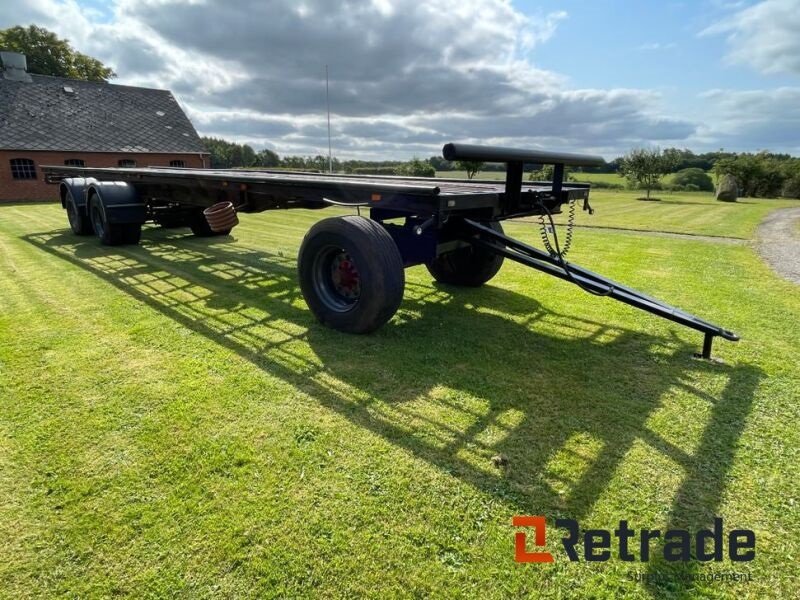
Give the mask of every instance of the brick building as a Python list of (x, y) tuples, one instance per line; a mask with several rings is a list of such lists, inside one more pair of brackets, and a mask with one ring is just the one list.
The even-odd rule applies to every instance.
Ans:
[(25, 56), (0, 51), (0, 202), (57, 199), (57, 187), (44, 182), (41, 165), (64, 165), (102, 167), (167, 166), (206, 167), (208, 156), (192, 124), (169, 91), (117, 85), (30, 74), (26, 72)]

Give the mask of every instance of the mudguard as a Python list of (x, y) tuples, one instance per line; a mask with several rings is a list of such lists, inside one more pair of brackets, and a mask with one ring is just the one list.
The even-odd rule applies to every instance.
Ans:
[(85, 211), (86, 209), (86, 191), (90, 184), (97, 182), (95, 178), (64, 178), (59, 185), (59, 192), (62, 208), (66, 208), (66, 202), (67, 192), (70, 192), (78, 208)]
[(135, 187), (128, 182), (87, 180), (92, 182), (86, 188), (85, 196), (88, 207), (93, 202), (100, 202), (106, 215), (107, 222), (113, 224), (120, 224), (133, 223), (142, 224), (147, 221), (147, 211), (145, 203), (141, 201)]

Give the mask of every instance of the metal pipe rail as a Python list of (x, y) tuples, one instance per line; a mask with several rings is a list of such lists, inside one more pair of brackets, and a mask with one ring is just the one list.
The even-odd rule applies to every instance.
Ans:
[(560, 152), (551, 152), (535, 150), (527, 150), (493, 146), (449, 143), (443, 146), (443, 157), (449, 161), (461, 160), (486, 162), (539, 164), (560, 164), (568, 166), (578, 166), (595, 167), (605, 165), (605, 160), (600, 156), (594, 155)]

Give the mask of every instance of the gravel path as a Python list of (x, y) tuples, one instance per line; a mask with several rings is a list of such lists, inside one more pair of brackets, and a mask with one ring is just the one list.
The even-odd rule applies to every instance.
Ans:
[(756, 233), (756, 242), (759, 253), (772, 268), (783, 277), (795, 283), (800, 285), (800, 235), (797, 228), (797, 223), (800, 219), (800, 208), (789, 208), (771, 212), (760, 225)]

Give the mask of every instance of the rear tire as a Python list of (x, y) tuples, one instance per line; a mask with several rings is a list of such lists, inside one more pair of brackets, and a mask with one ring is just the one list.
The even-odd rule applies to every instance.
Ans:
[(71, 192), (68, 189), (65, 199), (65, 206), (70, 226), (74, 234), (81, 236), (93, 235), (94, 231), (91, 222), (87, 213), (78, 206)]
[(216, 231), (211, 230), (210, 226), (202, 210), (198, 210), (191, 215), (188, 224), (193, 234), (198, 237), (213, 237), (229, 235), (231, 230), (231, 229)]
[[(451, 285), (469, 287), (479, 287), (493, 278), (501, 268), (504, 261), (504, 257), (481, 248), (470, 246), (460, 248), (443, 254), (426, 264), (427, 269), (436, 281)], [(499, 222), (491, 222), (487, 225), (495, 231), (502, 234), (503, 230)]]
[(298, 274), (302, 293), (311, 311), (320, 322), (334, 329), (349, 333), (368, 333), (377, 329), (390, 320), (400, 306), (405, 284), (403, 262), (399, 251), (390, 234), (377, 222), (358, 216), (327, 218), (315, 224), (305, 236), (298, 256)]
[(107, 217), (106, 212), (101, 200), (95, 195), (90, 199), (89, 206), (89, 216), (94, 232), (97, 236), (102, 244), (111, 246), (126, 245), (135, 245), (139, 243), (141, 236), (141, 223), (109, 223)]

